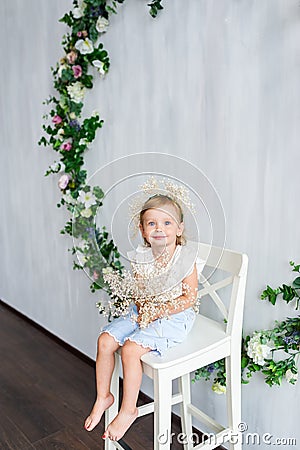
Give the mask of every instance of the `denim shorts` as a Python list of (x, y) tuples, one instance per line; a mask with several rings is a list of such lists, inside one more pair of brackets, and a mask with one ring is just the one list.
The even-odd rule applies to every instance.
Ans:
[(192, 307), (178, 313), (170, 315), (169, 318), (158, 319), (152, 322), (145, 328), (140, 328), (135, 319), (137, 315), (137, 309), (134, 304), (128, 314), (123, 317), (115, 319), (110, 323), (102, 328), (101, 333), (106, 332), (110, 335), (122, 346), (128, 340), (135, 342), (145, 348), (150, 348), (153, 353), (162, 357), (166, 350), (184, 341), (193, 326), (196, 314)]

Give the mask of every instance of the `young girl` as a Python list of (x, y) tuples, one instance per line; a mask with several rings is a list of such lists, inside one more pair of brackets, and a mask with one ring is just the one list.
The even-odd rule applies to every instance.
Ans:
[(161, 272), (168, 275), (163, 279), (164, 287), (160, 293), (156, 293), (158, 298), (164, 296), (166, 301), (153, 303), (151, 307), (141, 299), (136, 299), (135, 304), (127, 315), (114, 320), (103, 329), (98, 339), (98, 349), (96, 363), (97, 398), (90, 414), (85, 421), (85, 429), (91, 431), (99, 422), (104, 411), (113, 404), (114, 398), (110, 391), (111, 378), (114, 367), (114, 353), (122, 346), (121, 356), (123, 369), (123, 396), (120, 411), (113, 421), (109, 424), (102, 437), (103, 439), (120, 440), (139, 414), (136, 405), (142, 378), (141, 356), (151, 351), (161, 356), (169, 348), (183, 341), (192, 327), (195, 317), (193, 306), (196, 298), (198, 283), (195, 255), (182, 235), (184, 229), (182, 208), (177, 201), (166, 195), (157, 194), (149, 198), (143, 206), (140, 216), (139, 226), (145, 245), (138, 247), (136, 251), (129, 253), (130, 258), (134, 260), (135, 275), (145, 280), (145, 272), (155, 265), (161, 268)]

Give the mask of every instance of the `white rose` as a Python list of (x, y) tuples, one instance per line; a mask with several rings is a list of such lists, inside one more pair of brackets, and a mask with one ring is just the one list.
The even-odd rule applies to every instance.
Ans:
[(286, 379), (289, 383), (294, 384), (297, 382), (298, 378), (298, 373), (294, 373), (290, 370), (292, 369), (288, 369), (285, 374)]
[(60, 79), (62, 75), (62, 71), (68, 69), (68, 65), (66, 64), (61, 64), (58, 69), (58, 70), (57, 74)]
[(96, 23), (96, 29), (99, 33), (103, 33), (106, 32), (109, 25), (109, 21), (105, 18), (103, 16), (99, 16), (99, 17)]
[(102, 270), (102, 272), (104, 275), (108, 274), (113, 273), (113, 268), (109, 266), (108, 267), (104, 267)]
[(93, 42), (88, 38), (84, 39), (80, 39), (76, 42), (75, 47), (81, 54), (88, 54), (93, 52), (94, 50)]
[(67, 90), (70, 97), (75, 103), (79, 103), (83, 101), (85, 94), (86, 88), (78, 81), (74, 83), (68, 86), (67, 85)]
[(81, 211), (81, 215), (82, 217), (89, 218), (92, 214), (92, 210), (90, 208), (86, 208), (88, 209), (85, 209)]
[(262, 366), (265, 364), (265, 358), (267, 358), (270, 353), (272, 349), (268, 345), (264, 344), (261, 343), (261, 334), (259, 333), (254, 333), (253, 336), (248, 343), (248, 347), (247, 352), (248, 356), (253, 359), (254, 363), (255, 363)]
[(83, 0), (79, 0), (78, 5), (78, 7), (74, 8), (73, 13), (73, 17), (77, 19), (81, 18), (84, 14), (84, 13), (86, 6), (85, 2)]

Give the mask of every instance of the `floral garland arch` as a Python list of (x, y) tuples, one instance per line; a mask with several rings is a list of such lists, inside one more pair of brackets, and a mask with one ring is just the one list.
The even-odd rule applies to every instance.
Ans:
[[(52, 106), (50, 112), (44, 116), (45, 122), (43, 128), (48, 137), (43, 136), (39, 141), (39, 145), (50, 146), (58, 153), (60, 159), (50, 166), (45, 175), (60, 173), (58, 184), (62, 194), (61, 201), (57, 206), (65, 206), (73, 216), (66, 224), (61, 233), (67, 233), (79, 240), (79, 244), (71, 249), (74, 255), (76, 252), (80, 263), (74, 262), (74, 268), (85, 269), (93, 280), (91, 287), (92, 293), (104, 287), (102, 268), (109, 266), (122, 270), (118, 251), (105, 229), (95, 229), (94, 220), (98, 208), (102, 205), (103, 192), (99, 186), (92, 187), (86, 184), (87, 174), (83, 167), (84, 163), (84, 154), (88, 147), (95, 139), (97, 130), (102, 127), (104, 122), (97, 112), (80, 122), (86, 93), (93, 88), (94, 77), (89, 70), (97, 71), (100, 77), (104, 77), (109, 70), (110, 64), (108, 53), (98, 38), (108, 30), (110, 14), (117, 14), (117, 6), (125, 0), (73, 0), (73, 9), (59, 20), (68, 25), (71, 31), (63, 37), (62, 43), (64, 55), (52, 71), (57, 96), (50, 96), (45, 103)], [(161, 8), (161, 0), (153, 0), (149, 5), (151, 17), (155, 17)], [(93, 233), (97, 244), (97, 249), (92, 243), (90, 238)]]
[[(122, 272), (118, 250), (105, 228), (96, 230), (94, 220), (97, 210), (102, 204), (104, 193), (100, 187), (86, 184), (87, 174), (84, 168), (84, 154), (88, 147), (94, 140), (98, 129), (102, 127), (104, 122), (97, 113), (82, 120), (82, 112), (86, 93), (93, 88), (94, 77), (89, 70), (96, 71), (101, 78), (105, 77), (110, 67), (109, 55), (98, 38), (108, 30), (110, 14), (117, 14), (118, 4), (122, 4), (125, 0), (73, 0), (73, 9), (59, 20), (70, 27), (70, 32), (63, 37), (62, 44), (64, 55), (55, 68), (52, 68), (53, 82), (57, 95), (49, 97), (44, 103), (52, 106), (50, 112), (43, 116), (45, 122), (43, 128), (47, 136), (40, 139), (39, 144), (52, 147), (59, 157), (44, 174), (60, 174), (58, 185), (62, 195), (58, 207), (65, 206), (73, 217), (69, 219), (61, 233), (69, 234), (79, 240), (78, 244), (72, 248), (72, 254), (77, 253), (78, 262), (74, 262), (74, 269), (86, 269), (92, 280), (90, 287), (92, 293), (107, 286), (103, 279), (102, 269), (109, 267)], [(245, 336), (242, 345), (242, 371), (246, 379), (242, 378), (242, 383), (247, 383), (254, 372), (261, 371), (265, 376), (265, 382), (271, 386), (275, 384), (280, 385), (284, 376), (292, 384), (296, 383), (298, 374), (297, 361), (300, 351), (300, 316), (275, 323), (273, 329), (254, 332), (252, 336)], [(225, 364), (222, 360), (196, 371), (194, 380), (202, 378), (208, 380), (214, 375), (213, 391), (220, 394), (226, 392)], [(268, 286), (262, 294), (262, 299), (267, 298), (274, 306), (278, 295), (282, 294), (287, 303), (296, 299), (296, 310), (299, 306), (300, 275), (289, 285), (285, 285), (274, 290)], [(153, 0), (148, 4), (151, 16), (155, 18), (162, 7), (161, 0)], [(286, 354), (285, 360), (275, 361), (274, 353), (278, 350), (283, 350)], [(300, 273), (300, 267), (291, 262), (294, 271)], [(97, 305), (101, 314), (104, 310), (100, 301)], [(92, 244), (91, 236), (93, 236), (97, 245)], [(118, 307), (118, 298), (114, 302)]]

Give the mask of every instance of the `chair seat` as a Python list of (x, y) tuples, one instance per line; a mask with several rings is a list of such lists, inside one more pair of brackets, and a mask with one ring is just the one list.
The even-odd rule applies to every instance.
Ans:
[[(147, 375), (151, 375), (151, 369), (166, 369), (175, 366), (177, 368), (184, 363), (191, 361), (196, 361), (196, 366), (199, 362), (199, 359), (205, 355), (210, 354), (210, 358), (214, 353), (214, 351), (221, 347), (225, 357), (230, 351), (230, 336), (227, 335), (222, 324), (201, 315), (197, 315), (192, 329), (185, 341), (167, 351), (165, 356), (161, 357), (149, 352), (142, 356), (143, 370)], [(217, 360), (212, 357), (213, 361)], [(189, 370), (192, 368), (189, 365)]]

